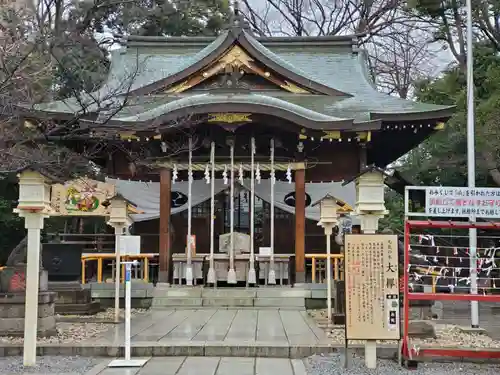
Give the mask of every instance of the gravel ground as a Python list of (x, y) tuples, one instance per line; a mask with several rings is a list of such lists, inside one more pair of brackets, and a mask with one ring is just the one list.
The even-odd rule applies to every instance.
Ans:
[[(437, 339), (427, 339), (411, 338), (411, 344), (416, 346), (451, 347), (489, 348), (500, 348), (500, 341), (492, 338), (485, 334), (467, 333), (463, 332), (458, 326), (450, 324), (439, 324), (434, 321), (427, 321), (434, 325)], [(338, 344), (344, 344), (345, 330), (344, 326), (335, 326), (329, 333), (327, 330), (327, 335), (331, 338), (333, 343)], [(324, 322), (326, 318), (326, 310), (312, 310), (308, 313), (318, 322)], [(390, 344), (395, 345), (398, 341), (389, 341), (379, 340), (378, 343), (383, 344)], [(364, 341), (352, 340), (350, 344), (364, 344)]]
[(23, 357), (8, 357), (0, 358), (0, 374), (4, 375), (25, 374), (80, 374), (84, 374), (103, 360), (100, 359), (81, 357), (70, 357), (46, 356), (37, 358), (37, 367), (23, 368)]
[[(349, 368), (344, 370), (344, 355), (339, 353), (330, 355), (309, 357), (305, 362), (307, 369), (308, 375), (386, 375), (401, 375), (399, 374), (409, 375), (409, 371), (398, 366), (396, 362), (385, 360), (378, 360), (378, 365), (377, 369), (367, 369), (364, 364), (364, 358), (355, 356), (349, 357)], [(500, 365), (473, 364), (457, 363), (420, 363), (417, 370), (412, 370), (410, 374), (419, 375), (456, 375), (460, 372), (460, 375), (492, 375), (500, 373)]]
[[(109, 324), (86, 322), (82, 323), (56, 322), (57, 335), (52, 337), (38, 338), (37, 342), (40, 344), (76, 343), (84, 341), (100, 335), (108, 330), (111, 326)], [(114, 319), (114, 309), (108, 309), (105, 311), (92, 316), (73, 316), (84, 319)], [(19, 344), (23, 343), (23, 337), (14, 337), (4, 336), (0, 338), (0, 343)], [(147, 311), (142, 309), (132, 309), (132, 317)], [(124, 310), (122, 310), (120, 315), (124, 315)], [(4, 374), (1, 371), (0, 374)]]

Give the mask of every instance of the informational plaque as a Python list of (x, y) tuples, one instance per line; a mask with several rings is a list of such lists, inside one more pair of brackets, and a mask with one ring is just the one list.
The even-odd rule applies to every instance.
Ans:
[(400, 335), (399, 279), (398, 268), (398, 240), (396, 235), (369, 234), (346, 234), (345, 239), (345, 258), (346, 336), (347, 340), (400, 340)]
[(455, 187), (425, 187), (426, 202), (425, 211), (426, 216), (439, 217), (468, 217), (472, 215), (482, 218), (500, 218), (500, 189), (496, 188), (477, 188)]
[(122, 235), (119, 242), (120, 246), (120, 254), (123, 255), (131, 256), (138, 255), (141, 253), (141, 237), (136, 235)]

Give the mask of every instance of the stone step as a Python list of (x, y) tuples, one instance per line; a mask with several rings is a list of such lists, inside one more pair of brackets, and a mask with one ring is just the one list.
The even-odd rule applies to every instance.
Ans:
[(280, 287), (250, 288), (220, 288), (198, 287), (176, 286), (161, 286), (154, 289), (152, 307), (163, 308), (167, 307), (174, 308), (198, 307), (243, 308), (253, 307), (258, 308), (279, 308), (305, 310), (306, 299), (311, 298), (311, 290), (302, 288)]
[(99, 302), (89, 302), (91, 303), (77, 304), (55, 304), (55, 313), (61, 315), (93, 315), (103, 310), (102, 309)]
[(261, 288), (257, 289), (256, 294), (257, 298), (303, 298), (301, 299), (307, 298), (311, 298), (311, 291), (303, 289), (295, 288), (284, 288), (278, 287), (274, 288)]
[(246, 299), (250, 298), (255, 298), (257, 295), (257, 289), (229, 288), (222, 288), (218, 289), (212, 288), (203, 288), (202, 291), (202, 297), (207, 299), (216, 298), (242, 298)]
[[(208, 357), (212, 356), (225, 357), (278, 358), (304, 358), (315, 354), (317, 355), (331, 353), (339, 349), (328, 343), (308, 344), (297, 344), (291, 345), (279, 343), (275, 344), (267, 342), (236, 342), (232, 343), (222, 342), (194, 342), (186, 343), (181, 341), (172, 343), (163, 343), (159, 342), (149, 343), (131, 343), (131, 357), (180, 357), (200, 357)], [(68, 354), (85, 357), (124, 357), (124, 346), (115, 344), (83, 343), (75, 344), (37, 344), (37, 355), (44, 356), (67, 355)], [(22, 344), (0, 344), (0, 351), (3, 356), (22, 356), (23, 350)], [(125, 374), (126, 370), (121, 370), (118, 374)], [(391, 348), (391, 357), (396, 349)], [(376, 354), (383, 352), (379, 347)]]
[(203, 306), (202, 302), (202, 298), (180, 297), (154, 297), (152, 303), (152, 308), (163, 308), (168, 307), (173, 308), (182, 307), (187, 308), (185, 307), (195, 308)]
[(184, 287), (170, 287), (162, 288), (158, 287), (154, 289), (153, 296), (155, 298), (202, 298), (202, 288)]
[(202, 298), (202, 306), (219, 307), (250, 307), (254, 306), (254, 298), (250, 297), (251, 298), (241, 298), (235, 297), (237, 298), (229, 297), (226, 298), (220, 297), (216, 298)]
[(300, 297), (270, 298), (264, 298), (260, 297), (254, 298), (233, 298), (229, 297), (225, 298), (202, 298), (180, 297), (154, 297), (152, 304), (152, 308), (188, 308), (209, 307), (216, 308), (220, 307), (237, 308), (246, 308), (250, 307), (261, 308), (278, 308), (300, 310), (305, 310), (305, 299)]
[(259, 297), (255, 299), (254, 304), (255, 307), (262, 307), (291, 308), (295, 308), (301, 310), (305, 310), (305, 298), (301, 297), (275, 297), (267, 298), (263, 297)]

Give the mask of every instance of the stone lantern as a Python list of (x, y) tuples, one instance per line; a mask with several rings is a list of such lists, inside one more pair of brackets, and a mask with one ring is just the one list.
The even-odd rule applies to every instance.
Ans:
[(337, 203), (337, 199), (328, 194), (326, 196), (320, 199), (320, 200), (313, 204), (313, 206), (320, 205), (320, 219), (318, 223), (318, 227), (319, 226), (329, 225), (334, 226), (338, 224), (338, 215), (337, 210), (338, 206)]
[(356, 182), (356, 199), (355, 214), (360, 218), (362, 233), (375, 233), (378, 228), (378, 223), (381, 218), (385, 216), (388, 212), (385, 207), (385, 186), (384, 181), (385, 175), (384, 171), (378, 168), (372, 167), (357, 177)]
[(120, 263), (121, 265), (120, 242), (121, 237), (124, 233), (124, 230), (131, 224), (131, 220), (129, 217), (128, 210), (129, 204), (133, 203), (129, 201), (119, 194), (117, 194), (107, 201), (107, 209), (109, 213), (107, 224), (113, 227), (115, 232), (115, 294), (114, 298), (115, 306), (115, 314), (114, 318), (116, 323), (120, 321), (119, 312), (119, 307), (121, 271)]
[(337, 208), (338, 208), (337, 199), (329, 194), (328, 194), (312, 205), (315, 206), (320, 205), (320, 219), (317, 225), (324, 228), (326, 239), (326, 257), (327, 262), (326, 266), (327, 274), (326, 276), (327, 280), (327, 312), (328, 324), (330, 325), (332, 321), (332, 299), (331, 260), (331, 236), (333, 232), (333, 227), (339, 224)]
[[(15, 296), (25, 305), (24, 322), (23, 366), (36, 366), (36, 347), (37, 333), (44, 334), (50, 334), (55, 332), (54, 304), (55, 294), (47, 291), (47, 277), (46, 272), (40, 273), (40, 258), (41, 248), (40, 237), (44, 224), (44, 220), (53, 211), (51, 207), (51, 187), (49, 179), (45, 176), (33, 169), (24, 169), (19, 174), (19, 197), (18, 206), (14, 211), (24, 218), (27, 235), (26, 265), (18, 264), (14, 274), (19, 276), (14, 284), (14, 278), (11, 279), (9, 292), (21, 292), (25, 291), (24, 296)], [(14, 302), (15, 298), (10, 298), (10, 303)], [(4, 324), (8, 324), (8, 319), (4, 319)]]
[(124, 198), (120, 195), (116, 195), (109, 200), (109, 205), (108, 209), (110, 214), (109, 217), (108, 224), (112, 226), (117, 225), (124, 226), (129, 222), (128, 211), (129, 201)]
[(24, 211), (31, 212), (35, 212), (47, 214), (51, 213), (51, 188), (50, 181), (44, 176), (35, 170), (26, 169), (18, 174), (19, 182), (19, 200), (17, 208), (15, 210), (16, 213), (20, 213)]

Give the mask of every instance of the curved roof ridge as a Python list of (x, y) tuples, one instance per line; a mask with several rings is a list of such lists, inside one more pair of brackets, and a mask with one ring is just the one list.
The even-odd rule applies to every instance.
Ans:
[(186, 108), (199, 105), (208, 104), (216, 104), (235, 103), (244, 104), (250, 101), (255, 104), (284, 109), (299, 116), (312, 119), (319, 122), (346, 121), (352, 121), (352, 119), (340, 118), (323, 114), (285, 101), (277, 98), (260, 94), (221, 94), (203, 93), (201, 94), (181, 96), (176, 100), (171, 102), (165, 103), (136, 115), (121, 118), (120, 121), (137, 121), (141, 122), (143, 117), (149, 118), (151, 114), (166, 113), (175, 109)]
[[(290, 122), (299, 129), (306, 128), (316, 131), (347, 130), (352, 131), (359, 131), (380, 129), (381, 123), (378, 119), (358, 122), (353, 118), (346, 118), (336, 117), (332, 114), (320, 112), (313, 108), (304, 107), (298, 104), (281, 99), (260, 94), (217, 94), (203, 93), (192, 95), (181, 95), (171, 96), (170, 101), (160, 103), (144, 111), (134, 112), (121, 111), (115, 114), (107, 124), (112, 127), (130, 123), (146, 127), (160, 120), (166, 122), (187, 116), (224, 112), (236, 112), (247, 113), (259, 116), (272, 114), (277, 117)], [(82, 121), (96, 123), (91, 119)]]

